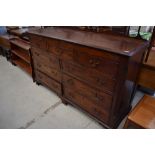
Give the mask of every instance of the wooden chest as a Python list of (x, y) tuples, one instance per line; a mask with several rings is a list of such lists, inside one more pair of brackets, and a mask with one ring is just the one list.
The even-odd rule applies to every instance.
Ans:
[(66, 28), (59, 28), (55, 27), (53, 28), (47, 28), (43, 30), (34, 30), (29, 32), (30, 39), (32, 50), (32, 54), (34, 65), (36, 82), (41, 83), (45, 85), (57, 93), (62, 99), (63, 103), (69, 103), (78, 107), (89, 114), (107, 128), (116, 128), (125, 115), (128, 113), (131, 107), (131, 102), (134, 92), (141, 62), (144, 52), (148, 45), (148, 43), (134, 39), (121, 36), (103, 34), (105, 33), (100, 34), (75, 30)]

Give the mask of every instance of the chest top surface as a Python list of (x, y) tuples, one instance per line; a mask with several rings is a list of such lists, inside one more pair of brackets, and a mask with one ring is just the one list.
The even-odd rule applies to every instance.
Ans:
[(48, 27), (50, 28), (40, 29), (34, 29), (29, 31), (29, 34), (33, 34), (45, 37), (52, 38), (65, 41), (72, 43), (78, 44), (90, 47), (95, 48), (102, 50), (106, 50), (106, 51), (122, 55), (131, 56), (140, 49), (142, 48), (146, 48), (148, 46), (148, 42), (146, 41), (139, 40), (134, 38), (124, 37), (126, 36), (115, 35), (103, 33), (86, 32), (86, 31), (75, 30), (67, 28), (53, 27)]

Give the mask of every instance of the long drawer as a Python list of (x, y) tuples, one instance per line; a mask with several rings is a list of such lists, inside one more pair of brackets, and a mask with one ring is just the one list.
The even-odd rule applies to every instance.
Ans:
[(84, 96), (83, 96), (80, 94), (76, 93), (72, 90), (66, 87), (64, 87), (64, 98), (70, 101), (75, 104), (76, 104), (84, 110), (88, 112), (88, 113), (92, 115), (98, 119), (106, 123), (108, 122), (110, 113), (104, 109), (99, 107), (95, 105), (93, 101)]
[(119, 57), (114, 55), (115, 54), (109, 54), (108, 52), (108, 56), (105, 52), (103, 52), (96, 50), (91, 51), (90, 49), (85, 49), (84, 47), (80, 47), (80, 46), (72, 50), (73, 49), (65, 50), (64, 48), (62, 55), (61, 53), (61, 58), (62, 60), (70, 62), (77, 65), (82, 66), (95, 71), (101, 72), (103, 74), (110, 76), (112, 78), (116, 78), (117, 75), (119, 62), (118, 63)]
[(67, 55), (68, 57), (72, 56), (72, 52), (74, 52), (78, 51), (84, 53), (90, 54), (93, 55), (107, 59), (117, 62), (119, 62), (120, 58), (118, 55), (109, 53), (105, 51), (101, 50), (100, 50), (93, 48), (88, 47), (79, 45), (78, 44), (74, 44), (62, 41), (61, 41), (59, 45), (60, 45), (60, 47), (63, 51), (66, 57)]
[(48, 52), (53, 53), (57, 55), (60, 55), (62, 51), (60, 49), (60, 41), (57, 41), (59, 40), (43, 37), (45, 38), (35, 35), (31, 35), (30, 39), (31, 41), (31, 46), (34, 47), (45, 50), (50, 51)]
[(46, 86), (54, 91), (58, 94), (61, 95), (62, 93), (61, 88), (61, 84), (52, 79), (44, 74), (37, 70), (35, 70), (36, 78), (37, 82), (39, 82), (46, 85)]
[(60, 82), (61, 80), (61, 72), (58, 70), (54, 68), (48, 66), (48, 65), (34, 61), (34, 67), (38, 70), (44, 73), (50, 77)]
[(57, 68), (55, 69), (60, 69), (60, 67), (59, 58), (55, 55), (44, 50), (38, 49), (39, 48), (34, 48), (32, 47), (31, 51), (32, 49), (32, 54), (34, 58), (33, 60), (41, 64), (45, 64), (50, 67)]
[(63, 97), (78, 105), (85, 110), (99, 119), (103, 121), (108, 121), (109, 116), (111, 108), (112, 102), (112, 96), (109, 95), (99, 91), (97, 91), (93, 89), (87, 85), (77, 80), (66, 75), (63, 75), (63, 80), (64, 90)]
[(111, 109), (112, 101), (112, 96), (102, 92), (103, 91), (98, 91), (92, 88), (86, 84), (69, 76), (64, 74), (63, 77), (63, 85), (65, 89), (72, 91), (75, 95), (78, 94), (82, 96), (87, 99), (92, 101), (93, 105), (102, 109), (102, 108), (107, 111), (109, 111)]
[(97, 71), (94, 71), (88, 68), (86, 68), (76, 65), (69, 63), (65, 61), (62, 61), (62, 66), (63, 72), (75, 77), (101, 90), (108, 91), (113, 93), (115, 88), (116, 82), (116, 80), (111, 78), (112, 77), (106, 76), (103, 74)]

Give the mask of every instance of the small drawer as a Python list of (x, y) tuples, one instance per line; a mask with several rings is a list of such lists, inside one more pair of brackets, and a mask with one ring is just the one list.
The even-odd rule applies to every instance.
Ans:
[(36, 69), (44, 73), (50, 77), (60, 82), (61, 80), (61, 75), (60, 71), (54, 68), (48, 66), (48, 65), (37, 62), (34, 62), (34, 65)]
[(36, 47), (40, 49), (46, 49), (47, 48), (46, 41), (47, 40), (43, 39), (45, 38), (40, 36), (34, 35), (31, 34), (30, 37), (30, 42), (32, 47)]
[(92, 88), (86, 84), (82, 82), (71, 77), (64, 74), (63, 77), (63, 83), (64, 87), (68, 89), (73, 91), (75, 93), (80, 94), (80, 95), (85, 97), (86, 98), (87, 98), (92, 101), (95, 106), (102, 108), (108, 111), (111, 109), (112, 101), (112, 96), (105, 93), (101, 91), (96, 90)]
[(99, 88), (97, 89), (108, 91), (113, 93), (115, 88), (116, 82), (117, 81), (110, 76), (106, 76), (103, 71), (103, 73), (96, 71), (92, 70), (88, 68), (87, 69), (83, 67), (75, 65), (72, 64), (64, 61), (62, 61), (62, 66), (63, 72), (68, 74), (81, 80), (96, 88)]
[(91, 115), (95, 117), (101, 121), (105, 123), (108, 123), (109, 117), (109, 112), (107, 111), (103, 108), (96, 106), (93, 101), (89, 99), (84, 96), (82, 96), (82, 95), (75, 92), (71, 89), (68, 88), (64, 88), (64, 98), (70, 101), (71, 102), (72, 102), (80, 107)]
[(32, 46), (32, 54), (34, 58), (33, 57), (34, 62), (38, 62), (42, 64), (46, 64), (46, 66), (53, 67), (53, 68), (60, 69), (60, 65), (58, 57), (56, 55), (52, 53), (47, 52), (47, 51), (36, 48), (33, 48)]
[(61, 88), (61, 84), (52, 79), (39, 71), (36, 70), (35, 72), (36, 74), (36, 78), (37, 82), (39, 82), (46, 85), (47, 87), (54, 91), (58, 94), (61, 95), (62, 93)]
[(53, 39), (46, 38), (45, 41), (46, 39), (47, 49), (46, 47), (47, 51), (48, 51), (52, 53), (54, 53), (54, 54), (59, 56), (62, 52), (61, 48), (59, 47), (61, 47), (60, 44), (61, 41), (60, 41)]

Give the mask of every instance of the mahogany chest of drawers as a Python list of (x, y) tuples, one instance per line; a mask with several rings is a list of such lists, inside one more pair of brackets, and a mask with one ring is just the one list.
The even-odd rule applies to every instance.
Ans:
[(131, 107), (131, 102), (134, 92), (141, 62), (143, 57), (144, 52), (149, 43), (135, 39), (103, 33), (99, 34), (92, 32), (79, 31), (67, 28), (60, 28), (54, 27), (52, 28), (47, 28), (43, 30), (36, 29), (29, 32), (35, 74), (35, 79), (37, 83), (40, 83), (48, 87), (59, 95), (64, 103), (69, 103), (81, 109), (86, 112), (106, 127), (109, 128), (116, 128), (125, 115), (128, 113)]

